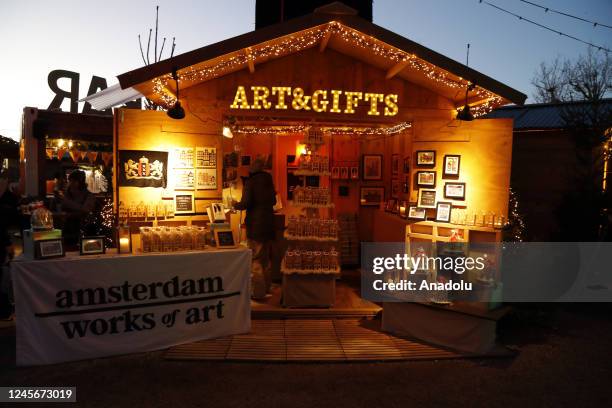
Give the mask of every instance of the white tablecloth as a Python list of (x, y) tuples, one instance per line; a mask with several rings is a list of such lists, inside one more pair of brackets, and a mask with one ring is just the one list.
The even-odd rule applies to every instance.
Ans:
[(36, 365), (161, 349), (182, 343), (246, 332), (250, 331), (250, 277), (251, 251), (245, 248), (159, 254), (79, 256), (33, 261), (18, 260), (12, 263), (12, 275), (16, 306), (17, 336), (17, 365)]

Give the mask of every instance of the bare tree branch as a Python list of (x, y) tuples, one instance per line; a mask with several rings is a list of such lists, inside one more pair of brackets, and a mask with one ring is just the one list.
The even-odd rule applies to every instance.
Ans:
[(139, 33), (138, 37), (139, 45), (142, 59), (144, 64), (147, 65), (147, 62), (145, 58), (142, 46), (141, 37)]
[(161, 61), (162, 57), (162, 55), (164, 47), (166, 41), (166, 37), (164, 37), (163, 40), (161, 47), (161, 49), (159, 55), (158, 61)]
[(149, 32), (147, 48), (147, 63), (145, 64), (149, 65), (150, 64), (149, 60), (150, 50), (150, 45), (151, 39), (152, 29), (150, 29)]

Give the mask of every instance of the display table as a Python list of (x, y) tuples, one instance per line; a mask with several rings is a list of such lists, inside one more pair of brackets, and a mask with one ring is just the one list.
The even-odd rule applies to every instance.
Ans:
[(90, 256), (69, 255), (63, 258), (33, 261), (20, 259), (12, 263), (12, 276), (16, 305), (17, 337), (17, 364), (21, 366), (45, 364), (161, 349), (182, 343), (248, 332), (250, 328), (250, 280), (251, 250), (241, 247), (236, 249), (130, 255), (109, 254)]
[(495, 345), (497, 321), (508, 312), (509, 308), (503, 307), (489, 312), (481, 303), (458, 302), (445, 306), (433, 304), (386, 302), (383, 305), (382, 330), (400, 336), (410, 336), (429, 343), (443, 346), (470, 353), (485, 353), (491, 350)]

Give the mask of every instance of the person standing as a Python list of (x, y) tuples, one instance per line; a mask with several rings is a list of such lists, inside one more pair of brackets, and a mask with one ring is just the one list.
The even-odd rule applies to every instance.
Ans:
[(274, 212), (273, 208), (276, 203), (276, 194), (272, 177), (269, 173), (264, 170), (265, 160), (261, 157), (257, 157), (251, 164), (249, 175), (243, 188), (241, 202), (234, 202), (234, 208), (238, 210), (246, 210), (245, 222), (247, 235), (247, 243), (252, 252), (252, 268), (251, 275), (252, 297), (256, 299), (265, 297), (270, 287), (272, 278), (271, 273), (271, 244), (275, 236), (274, 223)]
[(76, 170), (69, 174), (67, 190), (65, 194), (59, 196), (62, 211), (66, 213), (66, 219), (63, 233), (66, 240), (66, 245), (77, 245), (80, 233), (81, 223), (95, 208), (95, 197), (87, 188), (86, 177), (84, 172), (80, 170)]
[[(7, 272), (8, 264), (12, 259), (14, 255), (14, 249), (9, 231), (10, 225), (18, 219), (18, 212), (17, 208), (19, 198), (10, 188), (11, 181), (9, 176), (9, 172), (5, 169), (0, 175), (0, 283), (7, 278), (2, 275)], [(10, 319), (13, 312), (13, 308), (9, 298), (8, 292), (4, 292), (0, 284), (0, 319)]]

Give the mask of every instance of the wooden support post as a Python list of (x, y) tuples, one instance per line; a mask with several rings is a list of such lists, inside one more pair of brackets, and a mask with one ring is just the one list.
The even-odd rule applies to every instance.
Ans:
[(392, 78), (400, 72), (408, 65), (409, 61), (407, 60), (405, 61), (401, 61), (396, 64), (389, 69), (386, 75), (386, 79), (390, 79)]
[(250, 47), (245, 49), (245, 53), (247, 57), (247, 63), (249, 71), (251, 74), (255, 72), (255, 68), (254, 61), (252, 56)]
[(332, 33), (331, 31), (327, 31), (324, 36), (321, 40), (319, 48), (319, 51), (322, 52), (325, 50), (331, 37)]

